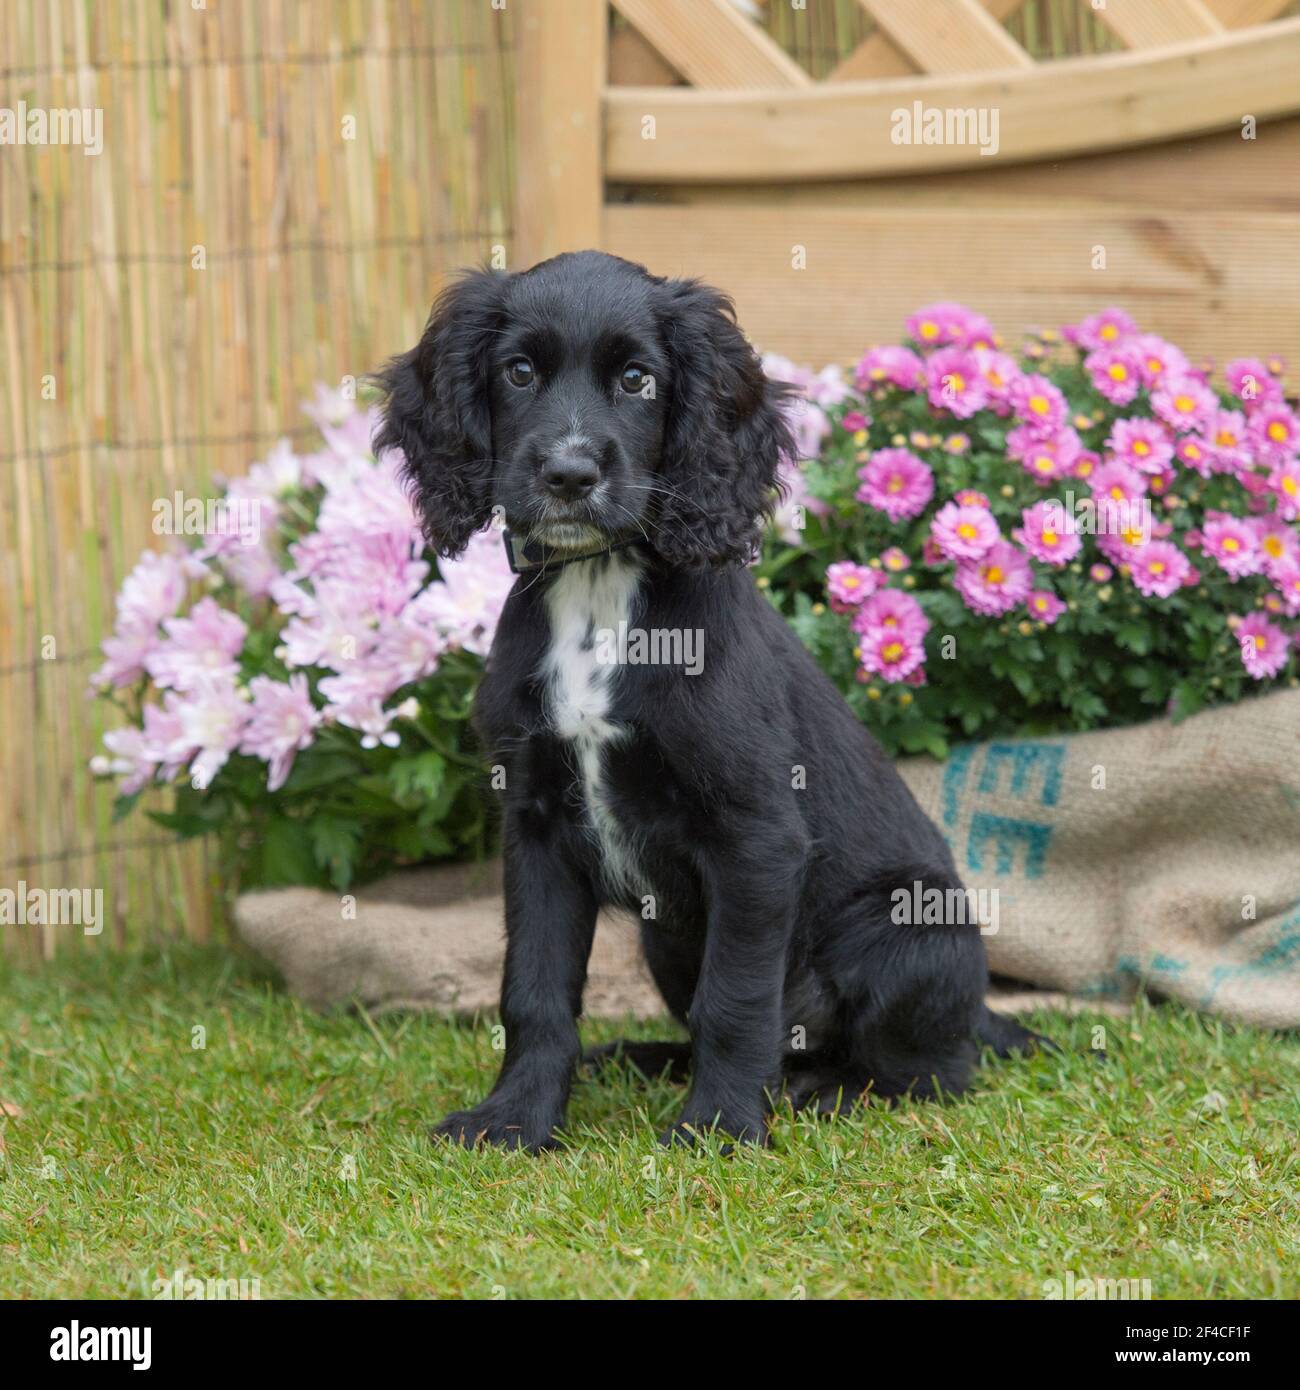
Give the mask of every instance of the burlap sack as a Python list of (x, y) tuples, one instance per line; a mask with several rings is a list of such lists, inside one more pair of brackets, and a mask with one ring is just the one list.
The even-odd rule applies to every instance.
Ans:
[[(989, 1003), (1007, 1012), (1083, 999), (1113, 1012), (1145, 985), (1153, 992), (1226, 1017), (1277, 1027), (1300, 1026), (1300, 690), (1207, 713), (1176, 727), (1164, 721), (1117, 731), (966, 746), (941, 765), (927, 759), (905, 760), (900, 770), (923, 806), (948, 835), (964, 879), (996, 908), (996, 930), (985, 935), (992, 967), (999, 974), (1067, 994), (995, 991)], [(235, 907), (241, 938), (280, 969), (292, 991), (319, 1009), (358, 1000), (370, 1007), (429, 1007), (460, 1014), (496, 1008), (503, 943), (498, 865), (408, 871), (358, 893), (354, 905), (321, 891), (298, 888), (245, 894)], [(602, 916), (591, 963), (585, 1010), (591, 1017), (657, 1016), (665, 1009), (639, 956), (634, 922)]]
[(918, 758), (899, 765), (909, 787), (947, 836), (967, 885), (997, 892), (998, 930), (985, 938), (993, 971), (1020, 980), (1102, 998), (1129, 999), (1140, 989), (1236, 1020), (1280, 1028), (1300, 1027), (1300, 690), (1290, 690), (1201, 714), (1176, 726), (1164, 720), (1120, 730), (964, 746), (942, 764)]

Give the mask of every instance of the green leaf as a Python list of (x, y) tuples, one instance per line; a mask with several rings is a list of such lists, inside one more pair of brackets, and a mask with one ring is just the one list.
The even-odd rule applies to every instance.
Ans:
[(389, 780), (398, 801), (408, 805), (437, 799), (443, 787), (447, 770), (446, 760), (435, 750), (427, 750), (415, 756), (402, 759), (392, 765), (388, 774)]

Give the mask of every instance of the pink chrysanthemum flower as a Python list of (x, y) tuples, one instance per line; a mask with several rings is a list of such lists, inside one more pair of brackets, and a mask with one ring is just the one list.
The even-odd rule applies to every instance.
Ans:
[(1010, 542), (997, 542), (980, 560), (959, 562), (954, 577), (954, 585), (967, 607), (973, 611), (988, 616), (999, 616), (1024, 602), (1032, 588), (1032, 571), (1026, 556)]
[(1291, 563), (1300, 564), (1300, 535), (1279, 516), (1254, 518), (1252, 522), (1265, 571), (1272, 577), (1277, 567)]
[(1272, 464), (1283, 463), (1294, 457), (1300, 444), (1300, 421), (1284, 401), (1264, 403), (1252, 413), (1249, 423), (1249, 436), (1256, 452), (1262, 461)]
[(1137, 395), (1142, 383), (1140, 362), (1135, 352), (1126, 347), (1105, 347), (1092, 352), (1085, 358), (1084, 365), (1097, 391), (1111, 404), (1122, 406), (1130, 404)]
[(918, 390), (924, 379), (924, 366), (920, 357), (908, 348), (894, 345), (871, 348), (858, 363), (855, 374), (858, 387), (865, 390), (892, 385), (905, 390)]
[(1258, 359), (1242, 358), (1228, 363), (1225, 369), (1225, 377), (1234, 394), (1248, 406), (1270, 401), (1276, 401), (1282, 399), (1282, 388), (1267, 365)]
[(961, 456), (969, 451), (971, 444), (970, 436), (964, 433), (959, 432), (947, 436), (942, 445), (944, 452), (954, 456)]
[(1244, 666), (1251, 677), (1257, 680), (1275, 677), (1287, 663), (1290, 645), (1285, 632), (1261, 613), (1253, 613), (1240, 622), (1235, 631)]
[(1072, 476), (1086, 480), (1091, 479), (1095, 472), (1101, 465), (1101, 456), (1093, 450), (1081, 450), (1077, 456), (1071, 469)]
[(861, 635), (870, 636), (880, 633), (902, 633), (919, 643), (928, 631), (930, 625), (918, 601), (910, 595), (900, 590), (885, 588), (873, 595), (858, 609), (852, 620), (852, 628)]
[(1137, 326), (1128, 314), (1116, 307), (1110, 307), (1081, 321), (1076, 327), (1064, 329), (1066, 337), (1088, 349), (1099, 349), (1117, 345), (1137, 333)]
[(1026, 604), (1027, 609), (1031, 617), (1048, 625), (1052, 625), (1066, 610), (1066, 604), (1050, 591), (1036, 590), (1029, 594)]
[(978, 559), (990, 549), (1001, 537), (997, 521), (986, 507), (949, 502), (939, 509), (931, 523), (931, 537), (940, 553), (948, 559)]
[(961, 506), (981, 507), (988, 510), (991, 506), (989, 498), (983, 493), (974, 489), (962, 489), (955, 494), (955, 501)]
[(1288, 520), (1300, 519), (1300, 460), (1292, 458), (1275, 465), (1268, 478), (1268, 485), (1277, 497), (1280, 515)]
[(883, 551), (880, 556), (880, 561), (884, 570), (890, 573), (903, 573), (911, 567), (911, 561), (905, 552), (897, 546), (892, 546)]
[(1142, 472), (1150, 474), (1159, 473), (1173, 458), (1173, 447), (1166, 431), (1157, 421), (1141, 418), (1122, 418), (1115, 421), (1106, 444), (1120, 461)]
[(1111, 567), (1102, 563), (1094, 563), (1089, 570), (1089, 576), (1096, 583), (1103, 584), (1109, 581), (1113, 576), (1113, 571)]
[(842, 612), (855, 608), (878, 589), (883, 581), (883, 577), (878, 570), (849, 561), (842, 561), (831, 564), (826, 571), (826, 584), (832, 607), (835, 611)]
[(926, 364), (927, 395), (931, 405), (937, 409), (946, 409), (959, 418), (969, 418), (986, 405), (988, 400), (987, 389), (973, 354), (963, 348), (944, 348), (931, 355)]
[(1147, 334), (1136, 337), (1128, 344), (1137, 355), (1144, 384), (1149, 388), (1155, 388), (1165, 379), (1186, 374), (1189, 369), (1188, 360), (1179, 348), (1156, 335)]
[(1090, 480), (1090, 486), (1095, 497), (1100, 498), (1104, 497), (1116, 502), (1137, 500), (1146, 494), (1150, 482), (1142, 473), (1117, 460), (1111, 460), (1104, 463), (1095, 471)]
[(158, 764), (150, 754), (149, 743), (143, 730), (132, 725), (106, 731), (102, 740), (111, 756), (98, 756), (90, 759), (90, 770), (97, 776), (115, 776), (123, 778), (117, 789), (121, 795), (130, 796), (143, 789), (152, 780)]
[(1157, 416), (1177, 432), (1203, 432), (1218, 408), (1218, 400), (1210, 389), (1196, 377), (1186, 375), (1166, 380), (1151, 394), (1152, 406)]
[(1288, 616), (1300, 616), (1300, 557), (1289, 556), (1272, 567), (1270, 571), (1270, 578), (1279, 592), (1284, 610)]
[(1254, 532), (1248, 522), (1229, 516), (1217, 516), (1204, 525), (1200, 536), (1202, 550), (1217, 560), (1222, 569), (1234, 579), (1259, 572), (1262, 567), (1262, 558)]
[(1137, 548), (1129, 560), (1133, 582), (1140, 592), (1147, 597), (1168, 597), (1185, 584), (1191, 573), (1191, 566), (1185, 555), (1170, 541), (1154, 540)]
[(888, 448), (877, 451), (858, 473), (862, 483), (856, 494), (857, 499), (883, 512), (894, 522), (918, 516), (929, 502), (934, 493), (934, 477), (927, 465), (913, 454), (902, 448)]
[(202, 677), (233, 679), (240, 669), (238, 660), (247, 631), (246, 625), (237, 615), (220, 607), (212, 597), (204, 597), (192, 608), (188, 617), (167, 619), (163, 626), (169, 638), (152, 649), (145, 657), (145, 668), (158, 687), (186, 691), (194, 688)]
[(1250, 466), (1252, 461), (1248, 445), (1248, 426), (1244, 413), (1237, 411), (1220, 409), (1213, 413), (1206, 430), (1206, 440), (1212, 452), (1214, 472), (1235, 473)]
[(248, 685), (252, 700), (248, 722), (243, 730), (240, 752), (260, 758), (269, 764), (267, 791), (278, 791), (287, 779), (297, 753), (309, 747), (322, 717), (313, 705), (305, 676), (297, 673), (286, 683), (263, 676), (254, 677)]
[(1059, 568), (1069, 563), (1079, 552), (1082, 543), (1072, 516), (1057, 502), (1040, 502), (1022, 511), (1022, 526), (1013, 530), (1012, 535), (1031, 556), (1048, 565)]
[(1021, 369), (1012, 356), (998, 351), (976, 350), (974, 354), (989, 402), (999, 415), (1007, 415), (1011, 408), (1011, 391), (1021, 376)]
[(1179, 437), (1174, 445), (1175, 458), (1204, 478), (1208, 478), (1211, 474), (1214, 456), (1213, 451), (1207, 441), (1197, 435), (1187, 434)]
[(205, 790), (237, 747), (249, 716), (249, 704), (245, 693), (226, 676), (201, 673), (183, 695), (169, 690), (165, 698), (168, 711), (177, 721), (176, 736), (165, 751), (165, 763), (189, 762), (193, 785)]
[(1046, 435), (1054, 435), (1066, 421), (1068, 406), (1064, 396), (1055, 385), (1042, 375), (1033, 374), (1022, 377), (1013, 383), (1010, 390), (1010, 401), (1015, 414), (1032, 428)]
[(925, 655), (923, 642), (903, 630), (879, 631), (863, 637), (861, 644), (861, 664), (863, 670), (888, 682), (902, 682), (922, 665)]
[(868, 429), (870, 424), (870, 418), (857, 409), (845, 413), (841, 420), (841, 425), (844, 430), (851, 434)]
[(1069, 426), (1064, 426), (1052, 434), (1042, 434), (1031, 425), (1021, 425), (1010, 431), (1006, 438), (1006, 446), (1009, 456), (1020, 461), (1026, 472), (1044, 485), (1071, 473), (1080, 451), (1080, 443), (1077, 433)]
[(921, 309), (906, 320), (906, 329), (910, 337), (928, 347), (955, 345), (965, 347), (994, 347), (995, 334), (988, 320), (962, 305), (951, 302), (940, 302)]

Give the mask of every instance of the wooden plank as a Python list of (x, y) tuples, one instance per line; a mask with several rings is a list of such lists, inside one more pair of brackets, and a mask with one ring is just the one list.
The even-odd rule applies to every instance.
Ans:
[[(1300, 320), (1293, 311), (1300, 294), (1300, 275), (1291, 253), (1300, 235), (1300, 214), (1255, 214), (1201, 209), (1167, 213), (1140, 202), (1128, 207), (1097, 205), (1090, 212), (956, 207), (917, 217), (913, 206), (884, 206), (874, 199), (870, 208), (802, 206), (794, 219), (788, 207), (749, 206), (742, 218), (729, 203), (714, 208), (627, 204), (607, 208), (606, 249), (642, 263), (658, 274), (700, 276), (735, 296), (740, 322), (757, 345), (814, 365), (852, 361), (871, 343), (899, 341), (904, 317), (925, 303), (952, 298), (988, 315), (1014, 350), (1027, 327), (1071, 322), (1112, 302), (1123, 305), (1144, 327), (1167, 336), (1196, 359), (1209, 354), (1221, 363), (1238, 354), (1300, 356)], [(1105, 271), (1092, 270), (1092, 248), (1099, 243), (1108, 251)], [(792, 269), (793, 242), (804, 248), (806, 269)]]
[(611, 30), (609, 37), (608, 78), (610, 85), (649, 86), (677, 86), (681, 80), (679, 75), (641, 33), (629, 25), (623, 24)]
[[(829, 73), (826, 80), (832, 82), (859, 81), (879, 78), (908, 75), (918, 70), (918, 66), (889, 36), (884, 30), (878, 27)], [(1022, 7), (1026, 0), (980, 0), (984, 8), (999, 24)], [(865, 0), (858, 1), (866, 9)]]
[(1222, 32), (1223, 26), (1201, 0), (1105, 0), (1105, 5), (1094, 10), (1097, 19), (1109, 28), (1131, 49), (1155, 48), (1182, 41), (1211, 36)]
[(517, 88), (517, 160), (516, 237), (509, 268), (520, 269), (563, 251), (600, 245), (603, 195), (600, 129), (600, 100), (606, 77), (608, 16), (605, 0), (569, 0), (563, 24), (554, 23), (537, 0), (519, 5)]
[(1274, 19), (1291, 5), (1291, 0), (1207, 0), (1208, 7), (1220, 22), (1231, 29), (1265, 23)]
[(744, 16), (727, 0), (612, 0), (616, 8), (690, 84), (710, 89), (809, 88), (814, 84), (806, 72), (760, 28)]
[(1033, 60), (978, 0), (945, 0), (939, 7), (924, 0), (858, 0), (877, 23), (922, 72), (937, 74), (1033, 67)]
[[(827, 84), (802, 91), (754, 93), (630, 88), (606, 92), (605, 177), (638, 183), (800, 181), (986, 167), (991, 163), (976, 143), (894, 144), (895, 112), (910, 112), (918, 101), (928, 110), (985, 112), (997, 117), (999, 164), (1124, 147), (1236, 126), (1246, 111), (1262, 122), (1296, 112), (1300, 99), (1292, 74), (1300, 67), (1300, 20), (1293, 19), (1149, 52), (1064, 60), (1020, 70), (960, 77), (920, 77), (875, 83)], [(653, 115), (655, 139), (642, 139), (643, 120)]]

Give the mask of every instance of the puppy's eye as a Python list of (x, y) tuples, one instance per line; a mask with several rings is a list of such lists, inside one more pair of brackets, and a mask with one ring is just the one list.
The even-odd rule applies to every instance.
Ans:
[(513, 386), (523, 388), (532, 385), (535, 379), (534, 368), (529, 360), (521, 357), (513, 360), (507, 364), (505, 371), (506, 377)]
[(630, 394), (641, 394), (650, 375), (642, 368), (635, 364), (628, 364), (624, 369), (620, 378), (620, 386), (623, 391)]

